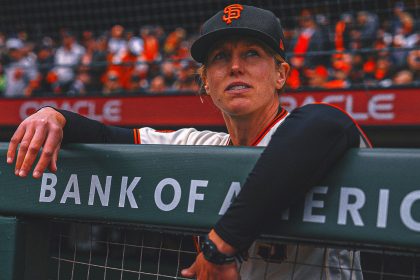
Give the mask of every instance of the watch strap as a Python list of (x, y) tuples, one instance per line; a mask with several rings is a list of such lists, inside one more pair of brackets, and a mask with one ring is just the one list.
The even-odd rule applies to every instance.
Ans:
[(220, 265), (224, 264), (233, 263), (237, 259), (235, 255), (234, 256), (230, 256), (222, 253), (217, 249), (217, 247), (213, 241), (208, 238), (208, 235), (206, 235), (201, 245), (201, 250), (205, 259), (210, 262)]

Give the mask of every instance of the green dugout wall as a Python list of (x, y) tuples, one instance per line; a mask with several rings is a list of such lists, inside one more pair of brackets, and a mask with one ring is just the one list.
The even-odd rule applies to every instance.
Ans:
[[(14, 176), (13, 167), (6, 164), (7, 143), (0, 143), (0, 216), (0, 269), (17, 275), (22, 267), (31, 268), (26, 260), (31, 254), (27, 244), (38, 243), (37, 254), (43, 254), (42, 245), (45, 240), (41, 223), (47, 219), (66, 219), (82, 221), (97, 221), (111, 223), (137, 224), (186, 231), (206, 231), (213, 225), (228, 206), (231, 200), (235, 196), (262, 150), (257, 148), (142, 145), (72, 145), (61, 151), (57, 173), (45, 173), (41, 180), (29, 178), (23, 179)], [(302, 240), (313, 242), (334, 243), (345, 245), (382, 246), (420, 250), (420, 150), (400, 149), (355, 149), (349, 151), (319, 186), (315, 186), (301, 202), (286, 211), (270, 214), (274, 226), (263, 234), (267, 237)], [(13, 279), (6, 275), (4, 279)]]

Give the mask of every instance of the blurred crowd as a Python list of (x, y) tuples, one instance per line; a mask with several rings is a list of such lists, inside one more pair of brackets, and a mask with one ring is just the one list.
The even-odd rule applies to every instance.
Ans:
[[(196, 73), (199, 66), (190, 57), (189, 48), (195, 34), (189, 35), (182, 27), (166, 32), (161, 26), (145, 26), (136, 31), (127, 29), (120, 25), (116, 25), (108, 30), (99, 34), (88, 29), (77, 35), (68, 29), (60, 30), (58, 39), (47, 35), (35, 41), (25, 30), (10, 34), (0, 33), (0, 97), (109, 95), (122, 94), (151, 94), (189, 92), (196, 92), (200, 90), (200, 82)], [(397, 2), (390, 16), (383, 19), (371, 11), (361, 11), (341, 14), (335, 22), (323, 14), (313, 14), (309, 9), (302, 10), (296, 20), (295, 28), (285, 28), (286, 47), (292, 68), (287, 87), (292, 90), (315, 88), (320, 89), (363, 87), (386, 87), (404, 85), (418, 85), (420, 70), (420, 39), (418, 23), (402, 2)]]

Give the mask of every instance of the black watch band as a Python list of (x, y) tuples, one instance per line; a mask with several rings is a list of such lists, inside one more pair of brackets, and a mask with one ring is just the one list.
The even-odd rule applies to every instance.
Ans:
[(203, 242), (201, 244), (201, 250), (205, 259), (210, 262), (220, 265), (225, 264), (232, 263), (236, 260), (236, 256), (229, 256), (224, 254), (219, 251), (213, 241), (211, 241), (208, 237), (208, 235), (206, 235)]

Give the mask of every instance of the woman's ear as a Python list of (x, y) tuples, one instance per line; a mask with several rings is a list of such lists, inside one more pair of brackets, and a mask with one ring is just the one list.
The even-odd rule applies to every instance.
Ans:
[(204, 84), (204, 88), (206, 92), (206, 94), (210, 94), (208, 93), (210, 92), (208, 84)]
[(284, 87), (284, 83), (285, 84), (289, 74), (290, 69), (290, 65), (286, 62), (282, 62), (277, 68), (277, 72), (276, 87), (278, 90)]

